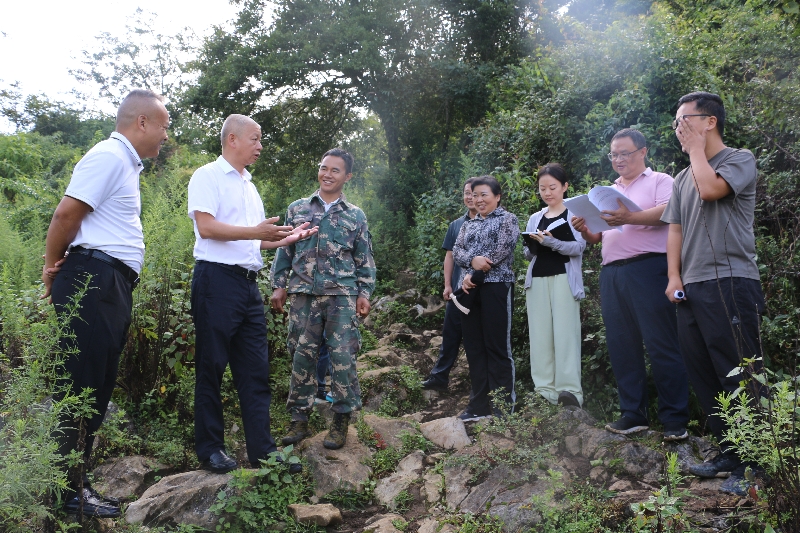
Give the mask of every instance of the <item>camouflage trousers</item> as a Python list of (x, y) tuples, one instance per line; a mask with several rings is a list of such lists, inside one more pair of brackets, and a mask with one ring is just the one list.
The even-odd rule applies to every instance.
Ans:
[(356, 296), (337, 295), (329, 296), (317, 296), (305, 294), (292, 294), (289, 315), (289, 332), (287, 346), (293, 357), (293, 366), (287, 407), (292, 416), (292, 420), (306, 421), (314, 403), (317, 389), (317, 361), (324, 332), (331, 359), (331, 395), (333, 400), (332, 411), (340, 413), (348, 413), (361, 408), (361, 395), (356, 369), (356, 357), (360, 347), (359, 319), (356, 313)]

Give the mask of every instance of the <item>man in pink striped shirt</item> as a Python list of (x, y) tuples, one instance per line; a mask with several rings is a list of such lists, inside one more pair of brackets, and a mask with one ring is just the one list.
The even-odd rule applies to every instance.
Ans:
[(602, 241), (602, 269), (600, 277), (601, 308), (606, 329), (606, 339), (613, 370), (617, 381), (622, 418), (605, 426), (609, 431), (625, 435), (649, 429), (647, 372), (644, 357), (644, 347), (648, 353), (658, 396), (658, 417), (664, 427), (664, 441), (675, 441), (687, 438), (688, 406), (688, 379), (677, 341), (676, 307), (665, 297), (663, 289), (668, 283), (666, 253), (668, 226), (659, 220), (672, 193), (673, 177), (657, 172), (646, 166), (646, 138), (636, 129), (623, 129), (614, 135), (608, 157), (619, 177), (612, 186), (641, 207), (642, 211), (632, 212), (621, 204), (619, 210), (602, 212), (608, 224), (619, 228), (596, 234), (589, 231), (582, 217), (573, 217), (572, 224), (591, 245)]

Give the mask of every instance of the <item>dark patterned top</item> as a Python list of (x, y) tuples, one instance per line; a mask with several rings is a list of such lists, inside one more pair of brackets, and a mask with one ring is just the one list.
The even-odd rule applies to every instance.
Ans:
[(515, 276), (513, 269), (514, 249), (520, 233), (517, 217), (503, 208), (498, 207), (484, 218), (479, 214), (473, 219), (465, 221), (460, 231), (453, 250), (454, 262), (463, 269), (459, 285), (466, 274), (471, 274), (475, 271), (471, 266), (472, 259), (477, 256), (483, 256), (488, 258), (493, 262), (493, 266), (486, 274), (484, 282), (515, 282)]

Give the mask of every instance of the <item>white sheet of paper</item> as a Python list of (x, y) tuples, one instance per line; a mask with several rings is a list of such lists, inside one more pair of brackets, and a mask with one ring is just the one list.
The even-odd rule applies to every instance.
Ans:
[(632, 212), (643, 211), (637, 204), (612, 187), (606, 186), (597, 186), (592, 188), (588, 194), (566, 199), (564, 202), (572, 214), (584, 218), (590, 231), (596, 233), (612, 229), (623, 230), (620, 226), (615, 227), (609, 226), (601, 214), (602, 211), (615, 211), (619, 209), (618, 199)]
[(612, 187), (608, 186), (594, 186), (588, 194), (588, 197), (597, 208), (601, 211), (615, 211), (619, 209), (619, 205), (617, 200), (621, 200), (623, 204), (632, 212), (638, 212), (643, 210), (637, 204)]
[(593, 234), (612, 229), (602, 217), (600, 211), (591, 201), (588, 195), (581, 195), (576, 197), (565, 199), (564, 203), (572, 215), (584, 218), (586, 225)]

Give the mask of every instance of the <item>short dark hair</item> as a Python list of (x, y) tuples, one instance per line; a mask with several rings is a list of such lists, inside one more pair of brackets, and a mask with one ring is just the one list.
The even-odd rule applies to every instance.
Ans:
[(714, 116), (717, 120), (717, 126), (720, 136), (723, 136), (725, 123), (725, 112), (723, 100), (719, 95), (707, 92), (698, 91), (687, 94), (681, 97), (678, 102), (678, 108), (686, 103), (695, 102), (695, 106), (698, 111), (702, 113)]
[(631, 139), (637, 149), (641, 149), (647, 146), (646, 138), (639, 130), (631, 128), (626, 128), (617, 132), (612, 138), (612, 142), (617, 139), (627, 137)]
[(348, 152), (341, 148), (334, 148), (324, 153), (321, 160), (328, 156), (333, 156), (338, 157), (343, 159), (345, 166), (346, 174), (351, 174), (354, 160), (353, 156)]
[(537, 182), (542, 176), (549, 175), (559, 181), (563, 185), (568, 182), (567, 174), (563, 166), (558, 163), (552, 162), (545, 165), (540, 168), (537, 174)]
[(462, 189), (468, 185), (469, 185), (471, 189), (473, 184), (477, 179), (480, 179), (477, 177), (472, 177), (465, 181), (465, 182), (463, 185)]
[(494, 195), (502, 195), (502, 189), (500, 184), (497, 179), (490, 175), (482, 175), (482, 176), (475, 178), (472, 184), (473, 191), (477, 186), (484, 185), (488, 186)]

